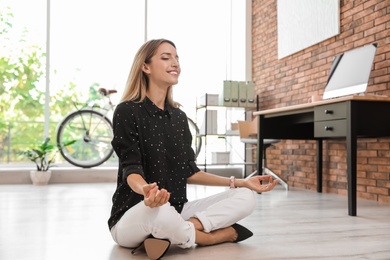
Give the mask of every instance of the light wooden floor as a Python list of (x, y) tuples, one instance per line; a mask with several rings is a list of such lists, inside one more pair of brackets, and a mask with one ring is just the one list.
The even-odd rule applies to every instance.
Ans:
[[(254, 232), (253, 237), (241, 243), (227, 243), (210, 247), (195, 247), (185, 250), (172, 246), (164, 259), (281, 259), (390, 259), (390, 205), (363, 200), (358, 200), (358, 217), (348, 217), (346, 197), (330, 194), (321, 194), (311, 191), (292, 189), (287, 192), (279, 185), (273, 192), (259, 195), (257, 207), (253, 215), (240, 222)], [(40, 187), (29, 185), (0, 185), (0, 260), (24, 260), (91, 259), (98, 260), (147, 259), (144, 253), (132, 256), (129, 249), (119, 247), (112, 241), (106, 224), (111, 205), (110, 198), (115, 187), (115, 183), (91, 184), (54, 184)], [(197, 187), (190, 186), (190, 199), (197, 198), (220, 191), (224, 188)]]

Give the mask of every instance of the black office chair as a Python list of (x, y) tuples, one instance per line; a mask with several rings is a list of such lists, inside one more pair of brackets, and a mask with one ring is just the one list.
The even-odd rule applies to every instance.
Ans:
[[(238, 126), (240, 138), (240, 141), (246, 144), (258, 145), (257, 144), (258, 123), (257, 116), (254, 120), (250, 121), (238, 121)], [(263, 167), (261, 173), (269, 175), (278, 180), (281, 185), (288, 191), (288, 184), (276, 174), (266, 167), (266, 149), (275, 143), (280, 141), (276, 139), (264, 139), (264, 146), (262, 162)], [(257, 174), (257, 170), (254, 171), (245, 178), (249, 178)]]

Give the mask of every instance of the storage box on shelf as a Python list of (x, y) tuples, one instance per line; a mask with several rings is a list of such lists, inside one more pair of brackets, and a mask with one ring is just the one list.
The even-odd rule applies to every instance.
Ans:
[(229, 107), (243, 107), (255, 109), (257, 108), (257, 98), (255, 90), (255, 83), (252, 81), (236, 81), (226, 80), (223, 84), (222, 92), (219, 96), (219, 105)]
[(207, 94), (206, 92), (206, 94), (199, 97), (198, 96), (197, 102), (197, 106), (201, 107), (202, 106), (218, 106), (219, 104), (219, 95), (217, 94)]
[(198, 125), (200, 133), (200, 135), (205, 135), (209, 134), (214, 135), (218, 134), (218, 117), (217, 110), (205, 110), (204, 113), (202, 112), (196, 117), (199, 119), (200, 125)]
[(228, 152), (212, 152), (212, 164), (229, 164), (230, 162), (230, 152), (226, 151)]

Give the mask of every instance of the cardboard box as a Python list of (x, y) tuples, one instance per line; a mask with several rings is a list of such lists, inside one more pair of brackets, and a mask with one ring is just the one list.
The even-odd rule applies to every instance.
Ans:
[(231, 123), (231, 130), (238, 130), (238, 123)]

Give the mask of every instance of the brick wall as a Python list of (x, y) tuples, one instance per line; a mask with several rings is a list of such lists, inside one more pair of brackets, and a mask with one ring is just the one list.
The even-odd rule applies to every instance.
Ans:
[[(375, 42), (378, 46), (368, 86), (367, 93), (385, 95), (390, 96), (390, 0), (340, 0), (340, 34), (278, 61), (277, 54), (277, 0), (252, 0), (253, 10), (253, 79), (256, 83), (256, 88), (260, 103), (260, 109), (266, 109), (306, 103), (309, 96), (314, 95), (322, 96), (333, 56), (351, 49)], [(373, 200), (390, 203), (390, 139), (360, 139), (358, 143), (357, 187), (358, 197)], [(315, 168), (316, 152), (316, 146), (314, 141), (290, 141), (286, 140), (267, 150), (268, 166), (278, 174), (288, 181), (289, 185), (312, 190), (316, 190), (316, 172)], [(342, 140), (324, 141), (323, 191), (345, 195), (347, 194), (346, 159), (346, 143)]]

